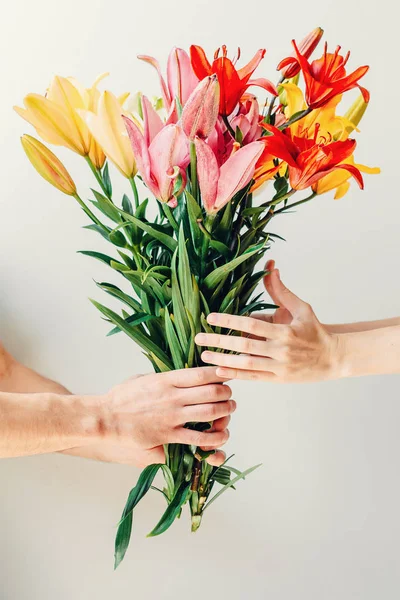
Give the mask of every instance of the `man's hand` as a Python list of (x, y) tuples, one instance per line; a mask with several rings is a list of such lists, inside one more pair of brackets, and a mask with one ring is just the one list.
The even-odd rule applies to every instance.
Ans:
[[(196, 414), (215, 416), (211, 431), (202, 435), (208, 449), (214, 449), (217, 441), (227, 439), (230, 415), (237, 405), (230, 398), (230, 389), (221, 385), (226, 379), (216, 376), (215, 368), (191, 369), (163, 374), (136, 377), (114, 388), (106, 395), (99, 397), (74, 396), (63, 386), (42, 376), (19, 363), (0, 345), (0, 411), (3, 418), (0, 445), (0, 451), (3, 456), (13, 456), (56, 451), (67, 454), (100, 460), (142, 466), (164, 460), (163, 444), (168, 442), (162, 438), (167, 429), (174, 436), (179, 434), (182, 428), (185, 435), (188, 430), (183, 428), (186, 411), (189, 420)], [(79, 423), (82, 419), (91, 421), (91, 433), (83, 439), (79, 435)], [(222, 451), (217, 451), (207, 459), (210, 464), (220, 465), (226, 456)], [(151, 442), (146, 444), (144, 420), (151, 423)], [(152, 442), (157, 439), (157, 428), (161, 441), (153, 447)], [(159, 421), (167, 414), (168, 425)], [(173, 423), (178, 424), (173, 431)], [(184, 400), (186, 392), (189, 396)]]
[(184, 427), (189, 422), (209, 422), (229, 416), (236, 408), (236, 402), (231, 399), (232, 390), (223, 383), (226, 379), (216, 375), (216, 367), (204, 367), (173, 371), (166, 373), (137, 376), (115, 387), (107, 394), (99, 399), (99, 434), (107, 440), (130, 444), (138, 448), (147, 450), (168, 443), (180, 443), (215, 448), (227, 441), (229, 435), (226, 429), (201, 433)]

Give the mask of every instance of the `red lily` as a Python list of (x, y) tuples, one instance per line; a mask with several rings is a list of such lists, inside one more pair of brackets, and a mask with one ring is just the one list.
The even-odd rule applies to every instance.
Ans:
[(350, 55), (349, 51), (345, 57), (339, 54), (340, 46), (337, 47), (334, 53), (327, 53), (327, 44), (325, 43), (324, 53), (321, 58), (309, 63), (305, 55), (301, 54), (294, 40), (292, 42), (304, 77), (306, 89), (306, 101), (308, 106), (312, 109), (318, 108), (324, 105), (330, 100), (336, 96), (356, 87), (362, 92), (365, 102), (369, 102), (369, 92), (358, 84), (358, 81), (365, 75), (369, 68), (368, 66), (363, 66), (358, 68), (352, 73), (347, 76), (345, 67)]
[(265, 148), (265, 159), (270, 160), (271, 156), (281, 159), (288, 164), (289, 179), (292, 189), (301, 190), (308, 188), (327, 175), (337, 169), (345, 169), (355, 178), (361, 189), (363, 189), (363, 179), (361, 173), (354, 165), (343, 162), (353, 154), (356, 144), (355, 140), (349, 139), (343, 141), (324, 143), (317, 143), (318, 127), (313, 139), (295, 137), (291, 140), (290, 133), (284, 133), (271, 125), (263, 124), (264, 128), (272, 134), (264, 138)]
[(266, 79), (261, 78), (257, 79), (250, 79), (253, 73), (263, 58), (266, 52), (266, 49), (260, 49), (249, 63), (240, 69), (236, 69), (235, 64), (240, 56), (240, 48), (237, 57), (233, 62), (228, 58), (226, 46), (222, 46), (222, 56), (219, 56), (220, 48), (215, 53), (212, 65), (208, 60), (204, 51), (200, 46), (192, 45), (190, 49), (190, 54), (192, 67), (197, 77), (201, 80), (215, 73), (217, 75), (220, 86), (220, 107), (219, 111), (222, 116), (229, 116), (234, 110), (243, 94), (252, 84), (263, 88), (273, 95), (277, 95), (277, 91), (274, 85)]

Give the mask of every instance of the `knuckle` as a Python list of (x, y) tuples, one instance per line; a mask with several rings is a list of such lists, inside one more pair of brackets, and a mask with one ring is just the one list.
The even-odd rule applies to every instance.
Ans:
[(220, 405), (216, 404), (211, 404), (208, 409), (207, 412), (207, 418), (210, 418), (210, 420), (213, 420), (221, 416), (222, 407)]
[(242, 353), (243, 352), (247, 354), (251, 352), (251, 350), (252, 344), (250, 339), (248, 338), (243, 338), (241, 345), (242, 349)]
[(287, 325), (283, 327), (282, 332), (282, 339), (286, 342), (288, 342), (292, 340), (293, 336), (293, 332), (291, 327)]
[(248, 322), (248, 326), (249, 332), (253, 335), (257, 335), (257, 333), (259, 330), (259, 324), (256, 319), (249, 318)]
[(216, 347), (220, 346), (222, 341), (221, 336), (218, 334), (213, 334), (210, 339), (210, 342)]
[(251, 370), (253, 370), (255, 367), (255, 359), (252, 357), (247, 357), (245, 360), (245, 368)]

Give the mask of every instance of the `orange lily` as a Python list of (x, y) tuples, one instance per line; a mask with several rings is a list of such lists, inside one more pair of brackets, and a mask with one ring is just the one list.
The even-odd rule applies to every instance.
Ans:
[(220, 106), (219, 111), (222, 116), (227, 117), (233, 112), (239, 101), (242, 96), (251, 85), (259, 86), (263, 88), (273, 95), (277, 95), (277, 91), (274, 85), (268, 80), (263, 78), (255, 79), (251, 79), (254, 72), (265, 55), (266, 49), (260, 49), (249, 63), (240, 69), (236, 69), (235, 64), (240, 56), (240, 50), (239, 48), (237, 58), (233, 61), (227, 57), (227, 50), (226, 45), (222, 46), (222, 56), (219, 56), (221, 48), (216, 50), (212, 64), (208, 60), (204, 51), (200, 46), (192, 45), (190, 49), (190, 54), (192, 67), (197, 77), (201, 80), (213, 74), (217, 75), (220, 86)]
[(282, 160), (288, 164), (290, 186), (296, 190), (302, 190), (312, 186), (324, 177), (339, 169), (343, 169), (355, 178), (361, 189), (363, 189), (363, 180), (359, 169), (346, 161), (352, 154), (356, 145), (355, 140), (348, 139), (344, 141), (325, 143), (317, 143), (318, 126), (316, 129), (316, 133), (313, 139), (295, 137), (291, 139), (290, 132), (283, 132), (268, 124), (262, 125), (271, 135), (264, 138), (265, 150), (271, 155)]
[(293, 45), (305, 80), (307, 105), (312, 109), (318, 108), (325, 105), (330, 100), (336, 96), (356, 87), (358, 87), (362, 93), (365, 101), (369, 102), (369, 92), (358, 84), (358, 81), (365, 75), (369, 68), (368, 66), (363, 66), (358, 68), (352, 73), (347, 76), (345, 67), (350, 55), (349, 51), (345, 57), (339, 54), (340, 50), (340, 46), (337, 47), (334, 53), (328, 53), (327, 48), (327, 44), (325, 43), (324, 53), (321, 58), (309, 63), (306, 57), (302, 54), (293, 39)]

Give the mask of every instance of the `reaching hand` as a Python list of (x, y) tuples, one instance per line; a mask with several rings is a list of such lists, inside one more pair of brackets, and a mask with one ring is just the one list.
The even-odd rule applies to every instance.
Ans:
[(311, 306), (299, 298), (282, 283), (278, 270), (274, 268), (274, 264), (271, 260), (267, 265), (269, 273), (265, 278), (265, 285), (272, 299), (279, 307), (273, 315), (256, 315), (252, 317), (243, 317), (219, 313), (210, 314), (207, 320), (211, 325), (239, 332), (245, 336), (238, 336), (214, 334), (197, 334), (196, 341), (199, 345), (232, 351), (240, 354), (229, 354), (207, 350), (201, 355), (204, 361), (218, 366), (217, 374), (223, 377), (271, 381), (276, 383), (318, 381), (335, 377), (335, 370), (338, 359), (338, 336), (330, 333), (318, 320)]

